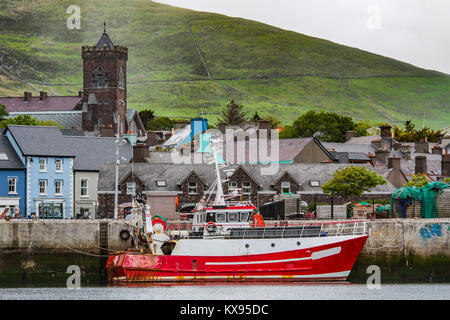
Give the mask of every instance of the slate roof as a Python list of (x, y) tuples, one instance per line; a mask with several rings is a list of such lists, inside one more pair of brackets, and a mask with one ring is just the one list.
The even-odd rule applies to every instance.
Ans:
[(23, 96), (21, 97), (0, 97), (0, 104), (5, 105), (7, 113), (18, 112), (24, 112), (47, 111), (70, 111), (74, 109), (76, 105), (80, 102), (81, 98), (78, 96), (48, 96), (45, 100), (40, 100), (40, 96), (32, 97), (30, 101), (25, 101)]
[(0, 135), (0, 153), (5, 153), (5, 154), (7, 158), (8, 159), (4, 160), (0, 157), (0, 169), (25, 169), (25, 165), (22, 162), (10, 143), (7, 137), (3, 135)]
[[(313, 163), (309, 164), (299, 163), (293, 164), (279, 164), (276, 172), (271, 175), (265, 175), (261, 174), (262, 165), (232, 165), (227, 168), (236, 170), (239, 166), (243, 168), (261, 185), (259, 191), (273, 191), (273, 181), (286, 171), (297, 181), (300, 183), (301, 192), (310, 193), (322, 193), (320, 186), (332, 178), (336, 170), (340, 170), (352, 165), (348, 164)], [(200, 165), (190, 164), (186, 165), (172, 164), (159, 164), (137, 163), (133, 165), (133, 173), (141, 179), (145, 185), (145, 191), (180, 191), (179, 184), (186, 176), (190, 175), (193, 171), (210, 186), (215, 180), (214, 165)], [(105, 164), (100, 167), (99, 184), (99, 191), (114, 191), (115, 168), (115, 164)], [(387, 184), (379, 186), (370, 191), (389, 194), (396, 189), (389, 181)], [(119, 166), (119, 180), (122, 179), (131, 172), (131, 164), (124, 164)], [(390, 170), (377, 169), (368, 164), (352, 164), (355, 166), (363, 166), (386, 177)], [(166, 187), (156, 187), (156, 180), (166, 180)], [(319, 181), (320, 187), (311, 187), (311, 181)], [(225, 180), (225, 175), (222, 171), (222, 179)]]
[(11, 118), (21, 114), (26, 114), (39, 120), (44, 121), (53, 120), (57, 122), (65, 129), (70, 129), (75, 127), (82, 128), (82, 111), (75, 110), (71, 111), (49, 111), (27, 112), (10, 112), (8, 118)]
[(105, 44), (110, 50), (114, 49), (114, 45), (106, 32), (104, 32), (98, 41), (96, 45), (96, 48), (100, 49), (104, 49), (103, 48)]
[[(98, 171), (103, 163), (115, 163), (116, 159), (116, 147), (115, 138), (111, 137), (74, 136), (64, 136), (66, 143), (75, 154), (74, 166), (74, 170), (83, 171)], [(132, 158), (133, 153), (131, 144), (127, 143), (120, 146), (119, 149), (119, 155), (130, 161)]]
[(9, 130), (24, 156), (54, 156), (71, 157), (75, 156), (75, 152), (66, 142), (59, 128), (50, 126), (32, 126), (8, 125), (6, 130)]
[[(321, 148), (321, 141), (311, 138), (294, 138), (290, 139), (268, 140), (259, 139), (255, 143), (255, 147), (257, 154), (250, 153), (251, 146), (248, 140), (240, 142), (234, 142), (234, 159), (230, 159), (230, 156), (227, 156), (226, 143), (223, 144), (223, 149), (220, 153), (226, 161), (239, 164), (261, 162), (263, 163), (271, 161), (290, 162), (294, 161), (295, 157), (304, 149), (306, 145), (312, 141), (316, 141)], [(259, 145), (265, 143), (266, 143), (267, 151), (262, 153), (263, 159), (259, 158)], [(245, 153), (239, 151), (241, 147), (240, 143), (245, 144)], [(275, 143), (278, 143), (278, 154), (272, 154), (272, 149), (275, 153), (276, 147)], [(334, 157), (323, 147), (324, 152), (329, 154), (330, 160)], [(263, 158), (271, 158), (269, 160)]]

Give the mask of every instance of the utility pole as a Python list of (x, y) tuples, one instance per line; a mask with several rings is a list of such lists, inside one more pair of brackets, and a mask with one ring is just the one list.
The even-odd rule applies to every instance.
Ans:
[(117, 124), (116, 145), (116, 157), (115, 178), (115, 189), (114, 210), (114, 219), (118, 219), (118, 180), (119, 170), (120, 158), (119, 154), (120, 136), (120, 115), (118, 112), (117, 120)]

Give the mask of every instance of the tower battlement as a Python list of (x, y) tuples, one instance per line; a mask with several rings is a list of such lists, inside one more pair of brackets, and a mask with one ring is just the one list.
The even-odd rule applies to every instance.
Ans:
[(102, 48), (97, 48), (97, 46), (96, 45), (92, 46), (83, 46), (82, 49), (82, 58), (85, 59), (97, 59), (100, 57), (105, 57), (109, 56), (118, 58), (122, 60), (127, 60), (128, 58), (128, 51), (127, 47), (123, 46), (115, 45), (113, 49), (112, 49), (105, 44)]

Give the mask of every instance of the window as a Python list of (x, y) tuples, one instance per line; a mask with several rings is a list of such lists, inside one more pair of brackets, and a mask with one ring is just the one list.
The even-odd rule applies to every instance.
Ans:
[(8, 188), (8, 193), (13, 194), (17, 193), (17, 187), (16, 189), (17, 183), (17, 178), (13, 177), (9, 177), (8, 180), (9, 190)]
[(283, 181), (281, 184), (281, 193), (290, 193), (290, 182), (288, 181)]
[(2, 153), (4, 152), (0, 153), (0, 160), (8, 160), (8, 155), (7, 157), (6, 153)]
[(197, 186), (197, 182), (195, 181), (189, 181), (188, 186), (188, 194), (196, 194), (198, 193)]
[(166, 187), (167, 185), (166, 186), (166, 181), (164, 180), (160, 180), (156, 181), (156, 183), (157, 187)]
[(124, 72), (122, 66), (119, 73), (119, 78), (118, 76), (119, 82), (118, 80), (119, 84), (118, 86), (121, 88), (124, 88), (125, 86)]
[(47, 180), (39, 180), (40, 192), (40, 194), (45, 194), (43, 195), (47, 194)]
[(237, 189), (237, 181), (229, 181), (228, 185), (229, 191), (230, 192), (231, 192)]
[(55, 194), (57, 195), (61, 195), (62, 193), (62, 180), (55, 180), (54, 185), (55, 183)]
[(61, 172), (62, 172), (62, 159), (56, 159), (55, 162), (56, 171)]
[(216, 222), (226, 222), (226, 213), (216, 213)]
[(250, 212), (240, 212), (240, 221), (242, 222), (246, 222), (248, 221), (249, 213)]
[(228, 221), (231, 222), (238, 222), (239, 217), (239, 213), (237, 212), (229, 212), (228, 215)]
[(47, 160), (44, 158), (40, 158), (39, 163), (40, 167), (40, 171), (43, 172), (47, 171), (46, 170), (46, 166)]
[(88, 196), (88, 179), (81, 179), (81, 184), (80, 195), (83, 196)]
[(242, 184), (242, 190), (243, 194), (250, 194), (251, 192), (251, 183), (248, 181), (244, 181)]
[(127, 194), (130, 195), (135, 195), (136, 189), (136, 184), (133, 180), (132, 182), (127, 182)]
[(320, 186), (319, 181), (311, 181), (310, 184), (312, 187), (319, 187)]

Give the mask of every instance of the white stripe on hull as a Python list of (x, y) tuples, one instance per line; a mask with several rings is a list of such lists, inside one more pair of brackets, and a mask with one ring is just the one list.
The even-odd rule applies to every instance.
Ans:
[(226, 262), (206, 262), (205, 265), (228, 265), (261, 264), (273, 263), (290, 262), (294, 261), (311, 260), (309, 259), (315, 260), (341, 253), (341, 247), (337, 247), (329, 249), (313, 252), (310, 257), (296, 258), (287, 259), (271, 260), (246, 261)]

